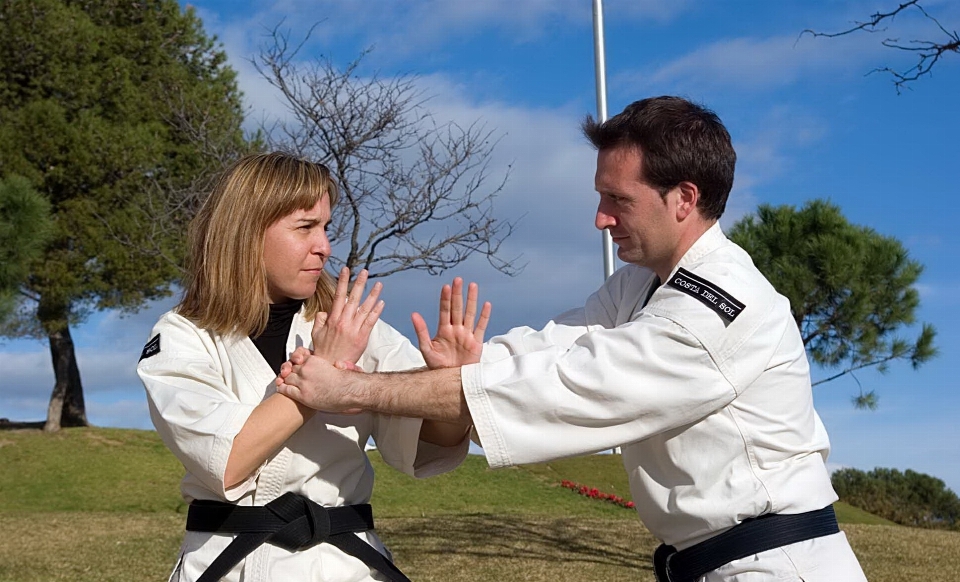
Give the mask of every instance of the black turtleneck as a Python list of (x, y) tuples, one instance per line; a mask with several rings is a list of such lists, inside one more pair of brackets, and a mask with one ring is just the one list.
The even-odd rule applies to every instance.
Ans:
[(277, 375), (279, 374), (282, 363), (287, 360), (286, 345), (294, 316), (298, 313), (303, 304), (302, 300), (269, 305), (269, 316), (266, 328), (260, 335), (255, 337), (251, 335), (250, 338), (266, 361)]

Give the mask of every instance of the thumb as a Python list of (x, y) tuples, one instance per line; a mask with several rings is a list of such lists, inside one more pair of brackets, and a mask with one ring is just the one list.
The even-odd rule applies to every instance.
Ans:
[(363, 372), (362, 368), (353, 363), (348, 361), (339, 360), (334, 363), (334, 367), (340, 370), (346, 370), (359, 372)]
[(299, 389), (295, 386), (286, 383), (282, 381), (278, 383), (276, 390), (279, 393), (292, 399), (297, 401), (301, 401), (301, 395)]
[(429, 329), (423, 317), (417, 312), (411, 314), (412, 322), (418, 342), (419, 348), (422, 351), (431, 349), (431, 338), (429, 333)]

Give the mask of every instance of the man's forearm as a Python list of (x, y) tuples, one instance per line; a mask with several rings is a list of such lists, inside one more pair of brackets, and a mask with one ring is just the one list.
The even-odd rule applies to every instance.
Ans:
[(350, 373), (351, 395), (358, 400), (354, 403), (356, 407), (381, 413), (443, 421), (468, 423), (472, 422), (462, 389), (460, 367), (423, 371), (387, 373)]

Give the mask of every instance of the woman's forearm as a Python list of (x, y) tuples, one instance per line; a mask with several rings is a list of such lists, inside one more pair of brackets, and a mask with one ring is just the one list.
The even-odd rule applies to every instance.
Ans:
[(281, 394), (273, 394), (255, 408), (235, 438), (229, 455), (224, 474), (224, 488), (228, 489), (240, 483), (262, 465), (264, 461), (284, 444), (316, 411), (305, 406)]

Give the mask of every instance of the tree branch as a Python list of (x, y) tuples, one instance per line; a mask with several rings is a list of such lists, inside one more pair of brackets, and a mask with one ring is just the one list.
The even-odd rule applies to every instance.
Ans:
[(825, 33), (807, 29), (801, 32), (801, 38), (805, 33), (815, 37), (835, 38), (860, 31), (865, 31), (870, 33), (886, 30), (886, 28), (877, 28), (883, 23), (892, 21), (897, 15), (909, 8), (914, 8), (935, 24), (946, 38), (944, 41), (914, 40), (903, 43), (897, 38), (888, 38), (882, 41), (883, 46), (916, 54), (918, 59), (917, 63), (912, 67), (899, 71), (889, 67), (877, 68), (870, 72), (886, 72), (894, 77), (894, 82), (898, 95), (907, 84), (931, 73), (932, 69), (946, 53), (960, 53), (960, 35), (955, 31), (947, 30), (938, 19), (930, 15), (917, 0), (912, 0), (900, 4), (896, 9), (885, 13), (881, 12), (874, 13), (869, 20), (862, 22), (855, 22), (855, 26), (836, 33)]

